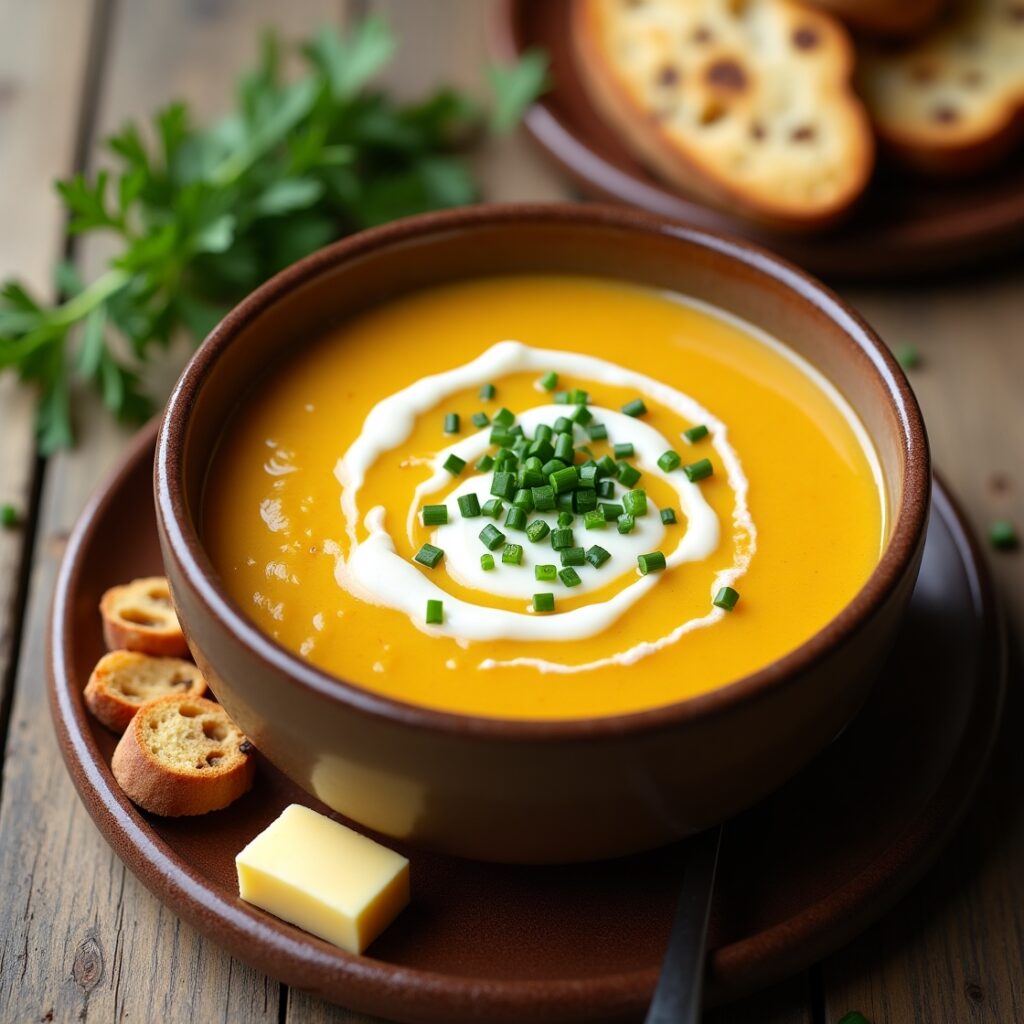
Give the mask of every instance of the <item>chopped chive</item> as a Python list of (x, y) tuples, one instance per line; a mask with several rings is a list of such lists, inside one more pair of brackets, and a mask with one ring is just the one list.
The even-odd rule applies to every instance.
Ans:
[(575, 489), (578, 485), (578, 477), (577, 472), (574, 466), (567, 466), (566, 468), (555, 471), (549, 475), (549, 481), (556, 494), (561, 494)]
[(570, 511), (564, 510), (559, 512), (557, 519), (557, 525), (561, 528), (571, 527), (576, 517)]
[(525, 431), (521, 424), (516, 424), (509, 427), (509, 433), (516, 437), (525, 438)]
[(559, 460), (568, 465), (574, 462), (575, 454), (572, 435), (561, 433), (557, 435), (554, 447), (554, 458)]
[(516, 488), (516, 479), (513, 473), (503, 471), (494, 473), (491, 483), (490, 494), (503, 499), (510, 500), (514, 495)]
[(504, 509), (503, 502), (497, 498), (493, 498), (486, 501), (482, 508), (483, 515), (496, 519), (503, 513)]
[(442, 525), (448, 523), (448, 509), (446, 505), (426, 505), (421, 509), (423, 526)]
[(541, 470), (545, 477), (550, 477), (551, 474), (560, 470), (567, 468), (565, 463), (560, 460), (552, 458), (543, 464)]
[(921, 359), (919, 350), (913, 344), (901, 344), (895, 351), (895, 356), (900, 365), (904, 369), (912, 369), (916, 368), (920, 365)]
[(492, 571), (495, 567), (495, 563), (493, 555), (489, 553), (485, 553), (480, 556), (480, 562), (482, 570), (487, 571)]
[(443, 558), (444, 554), (443, 550), (430, 544), (424, 544), (414, 557), (414, 560), (430, 568), (435, 568)]
[(444, 419), (444, 434), (459, 434), (461, 427), (460, 416), (456, 413), (447, 413)]
[(567, 491), (556, 495), (556, 508), (562, 511), (575, 512), (574, 503), (574, 492)]
[(443, 601), (434, 599), (428, 599), (426, 606), (426, 614), (425, 618), (426, 624), (438, 625), (443, 623)]
[(541, 388), (548, 391), (552, 391), (556, 388), (558, 381), (558, 374), (553, 371), (549, 371), (542, 376), (538, 382)]
[(694, 444), (701, 440), (708, 435), (709, 431), (706, 425), (701, 424), (684, 431), (682, 435), (685, 440), (690, 444)]
[(598, 481), (596, 489), (599, 498), (610, 498), (614, 496), (615, 492), (615, 483), (611, 480), (602, 479)]
[(666, 566), (666, 560), (664, 554), (659, 551), (649, 553), (640, 555), (637, 560), (640, 572), (644, 575), (654, 572), (664, 570)]
[(457, 501), (462, 518), (473, 518), (478, 517), (481, 513), (481, 508), (478, 497), (474, 492), (466, 495), (459, 496)]
[(710, 460), (706, 458), (684, 466), (683, 470), (690, 482), (695, 482), (707, 478), (713, 474), (713, 466)]
[(472, 414), (471, 419), (472, 423), (478, 428), (482, 428), (486, 427), (490, 424), (490, 420), (486, 413), (480, 411)]
[(519, 508), (528, 513), (534, 511), (534, 504), (531, 490), (527, 488), (516, 489), (512, 502), (515, 507)]
[(592, 488), (581, 488), (573, 493), (573, 511), (578, 514), (583, 514), (597, 509), (597, 492)]
[(660, 510), (660, 515), (662, 523), (668, 525), (677, 523), (677, 519), (675, 511), (673, 508), (665, 508)]
[(553, 488), (548, 484), (531, 488), (531, 492), (535, 509), (539, 511), (551, 510), (555, 508), (555, 493)]
[(558, 576), (564, 585), (569, 588), (577, 586), (581, 583), (580, 577), (574, 568), (570, 566), (562, 569), (558, 572)]
[(644, 402), (641, 398), (637, 398), (625, 404), (621, 407), (621, 411), (625, 414), (632, 417), (639, 417), (644, 415), (648, 411)]
[(593, 567), (598, 568), (611, 558), (610, 552), (598, 545), (593, 545), (586, 551), (585, 558)]
[(571, 529), (565, 529), (563, 528), (552, 531), (551, 536), (551, 545), (554, 550), (560, 550), (571, 547), (574, 541), (573, 532)]
[(613, 446), (613, 452), (616, 460), (620, 460), (633, 457), (635, 452), (633, 443), (620, 443)]
[(495, 461), (493, 457), (488, 454), (484, 454), (475, 465), (475, 469), (481, 472), (486, 472), (492, 469)]
[(606, 520), (604, 512), (598, 509), (587, 511), (584, 515), (584, 523), (585, 529), (604, 529), (606, 524)]
[(537, 542), (545, 538), (550, 532), (550, 526), (543, 520), (535, 520), (527, 525), (526, 532), (529, 540), (533, 542)]
[(582, 465), (578, 470), (578, 474), (581, 486), (592, 488), (596, 486), (599, 470), (599, 468), (596, 463)]
[(587, 426), (588, 437), (592, 441), (604, 440), (608, 438), (606, 425), (599, 423), (592, 423)]
[(486, 383), (480, 388), (479, 397), (484, 400), (493, 400), (496, 394), (496, 387), (491, 383)]
[(493, 423), (506, 428), (511, 427), (515, 420), (515, 414), (503, 406), (500, 410), (493, 415)]
[(580, 389), (573, 389), (568, 392), (568, 404), (577, 405), (587, 405), (589, 402), (589, 395), (587, 391)]
[(619, 471), (618, 478), (620, 483), (627, 488), (631, 488), (638, 482), (642, 475), (640, 471), (630, 464), (625, 462), (618, 462)]
[(593, 414), (587, 406), (580, 404), (574, 411), (571, 417), (573, 421), (583, 427), (586, 427), (593, 419)]
[(599, 507), (607, 522), (615, 520), (624, 513), (624, 508), (622, 504), (614, 503), (601, 503)]
[(577, 546), (564, 548), (560, 552), (561, 564), (564, 566), (582, 566), (585, 562), (585, 552), (584, 548)]
[(1008, 520), (999, 520), (992, 523), (989, 529), (989, 541), (993, 548), (1000, 550), (1012, 550), (1018, 547), (1019, 539), (1013, 523)]
[(553, 612), (555, 609), (555, 598), (553, 594), (549, 593), (541, 593), (533, 595), (533, 608), (535, 612)]
[(581, 445), (575, 450), (578, 452), (586, 455), (590, 459), (592, 460), (593, 454), (592, 449), (585, 445)]
[(553, 426), (553, 437), (562, 434), (567, 434), (572, 438), (575, 425), (571, 419), (564, 417), (558, 417)]
[(501, 446), (508, 446), (514, 443), (515, 436), (504, 427), (500, 425), (493, 425), (489, 437), (489, 443)]
[[(543, 462), (541, 458), (534, 456), (530, 456), (525, 461), (524, 468), (530, 471), (541, 473)], [(535, 486), (540, 486), (539, 484)]]
[(569, 391), (557, 391), (554, 395), (554, 403), (563, 405), (569, 404)]
[(637, 517), (646, 515), (648, 509), (647, 502), (647, 497), (645, 491), (639, 490), (628, 491), (623, 497), (623, 505), (626, 513), (630, 514)]
[(13, 529), (19, 524), (19, 516), (16, 507), (10, 503), (6, 503), (0, 506), (0, 527), (7, 529)]
[(621, 534), (627, 534), (631, 533), (635, 525), (635, 520), (632, 514), (626, 513), (618, 517), (617, 524), (617, 531)]
[[(546, 478), (539, 468), (525, 467), (520, 467), (517, 479), (520, 488), (531, 488), (542, 486), (546, 483)], [(527, 461), (540, 462), (537, 459)]]
[(726, 611), (731, 611), (735, 608), (740, 596), (738, 592), (730, 587), (726, 586), (719, 589), (713, 600), (714, 605)]
[(520, 565), (522, 561), (523, 551), (523, 546), (509, 542), (502, 551), (502, 563), (512, 565)]
[(555, 432), (551, 426), (545, 423), (541, 423), (535, 428), (534, 435), (534, 441), (551, 441), (552, 438)]
[(493, 551), (498, 547), (505, 542), (505, 535), (493, 525), (489, 524), (479, 533), (479, 538), (488, 550)]
[(453, 475), (457, 476), (463, 471), (466, 465), (466, 461), (451, 453), (445, 461), (443, 468)]
[(535, 580), (545, 582), (553, 582), (557, 577), (557, 570), (555, 565), (551, 564), (535, 565)]
[(505, 521), (505, 526), (512, 529), (521, 530), (525, 530), (527, 522), (527, 514), (525, 510), (516, 506), (511, 506), (508, 511)]
[(619, 468), (614, 459), (607, 455), (598, 460), (598, 467), (605, 477), (618, 477)]
[(682, 460), (680, 455), (673, 450), (668, 450), (660, 456), (657, 462), (658, 466), (666, 473), (670, 472), (678, 468)]
[(495, 457), (495, 473), (510, 472), (516, 469), (518, 462), (518, 458), (514, 451), (506, 447), (501, 447)]

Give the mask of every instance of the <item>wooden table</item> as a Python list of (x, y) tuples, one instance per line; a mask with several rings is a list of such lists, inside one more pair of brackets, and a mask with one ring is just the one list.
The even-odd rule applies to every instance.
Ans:
[[(22, 529), (0, 533), (0, 737), (4, 754), (0, 816), (0, 1021), (355, 1021), (364, 1019), (296, 992), (228, 957), (168, 911), (131, 876), (100, 837), (73, 791), (55, 744), (45, 698), (44, 638), (52, 585), (68, 532), (99, 477), (113, 464), (129, 439), (88, 398), (80, 403), (80, 447), (42, 462), (34, 455), (31, 398), (6, 377), (0, 380), (0, 502), (12, 501), (26, 513)], [(316, 0), (0, 0), (0, 274), (16, 273), (47, 295), (52, 263), (65, 253), (90, 275), (102, 265), (104, 252), (67, 240), (49, 180), (92, 165), (103, 134), (179, 95), (205, 116), (224, 109), (236, 73), (252, 61), (259, 27), (276, 22), (294, 37), (373, 8), (390, 18), (404, 44), (387, 80), (398, 92), (412, 93), (444, 77), (472, 89), (479, 84), (489, 0), (385, 0), (364, 4)], [(719, 1024), (823, 1024), (857, 1008), (876, 1024), (1013, 1024), (1024, 1020), (1024, 752), (1019, 739), (1022, 701), (1012, 692), (1006, 736), (976, 808), (938, 864), (896, 910), (853, 945), (769, 993), (708, 1015)], [(1019, 259), (1013, 267), (912, 289), (856, 289), (848, 295), (891, 343), (915, 343), (924, 359), (912, 376), (929, 424), (936, 460), (982, 532), (993, 518), (1007, 516), (1024, 527), (1024, 270)], [(521, 136), (494, 143), (477, 161), (490, 200), (569, 198), (568, 188)], [(1020, 629), (1024, 622), (1024, 560), (1019, 553), (992, 557), (1011, 623), (1012, 691), (1020, 684)], [(162, 387), (173, 378), (186, 354), (181, 350), (164, 367)]]

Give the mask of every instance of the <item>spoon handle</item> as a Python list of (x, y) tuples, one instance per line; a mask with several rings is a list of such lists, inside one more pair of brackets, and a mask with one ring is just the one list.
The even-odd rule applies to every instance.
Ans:
[(687, 856), (680, 895), (659, 980), (646, 1019), (646, 1024), (699, 1024), (701, 1017), (701, 1000), (705, 961), (705, 945), (722, 832), (721, 826), (717, 826), (694, 837), (686, 846)]

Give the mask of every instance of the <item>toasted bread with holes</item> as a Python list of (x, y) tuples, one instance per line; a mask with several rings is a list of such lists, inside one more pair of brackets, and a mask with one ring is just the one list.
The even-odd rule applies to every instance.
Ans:
[(113, 774), (128, 797), (143, 809), (162, 816), (200, 815), (226, 807), (250, 789), (255, 774), (255, 762), (249, 742), (220, 705), (201, 697), (170, 695), (146, 703), (139, 709), (118, 743), (112, 759)]
[(949, 12), (932, 30), (904, 46), (864, 48), (856, 79), (885, 149), (904, 164), (928, 174), (948, 176), (971, 174), (1000, 160), (1024, 137), (1024, 0), (957, 0)]
[(130, 583), (112, 588), (105, 592), (100, 603), (104, 634), (108, 650), (125, 649), (165, 657), (185, 657), (189, 651), (174, 609), (167, 580), (163, 577), (151, 577), (134, 580)]
[(87, 707), (96, 718), (113, 731), (123, 733), (139, 708), (145, 703), (155, 698), (175, 694), (192, 697), (202, 697), (207, 689), (207, 684), (199, 669), (191, 662), (176, 658), (155, 657), (138, 652), (118, 650), (107, 654), (97, 663), (85, 687), (84, 696)]
[(573, 0), (572, 33), (579, 73), (594, 104), (638, 159), (671, 185), (747, 219), (796, 232), (822, 229), (846, 216), (865, 189), (874, 165), (874, 144), (866, 113), (850, 87), (854, 53), (846, 30), (827, 14), (784, 0)]
[(812, 4), (829, 12), (854, 29), (880, 37), (905, 37), (922, 31), (935, 21), (946, 4), (946, 0), (809, 0)]

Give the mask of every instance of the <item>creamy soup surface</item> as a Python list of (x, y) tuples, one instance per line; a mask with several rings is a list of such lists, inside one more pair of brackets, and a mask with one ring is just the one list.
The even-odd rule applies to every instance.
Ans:
[(404, 701), (458, 712), (517, 718), (574, 718), (638, 711), (707, 692), (764, 666), (808, 639), (848, 603), (877, 564), (886, 536), (886, 512), (877, 458), (856, 415), (828, 382), (782, 344), (687, 298), (585, 277), (519, 276), (465, 282), (416, 293), (361, 314), (311, 344), (283, 338), (282, 350), (296, 349), (240, 404), (214, 457), (204, 496), (203, 538), (229, 593), (263, 631), (314, 664), (359, 686)]

